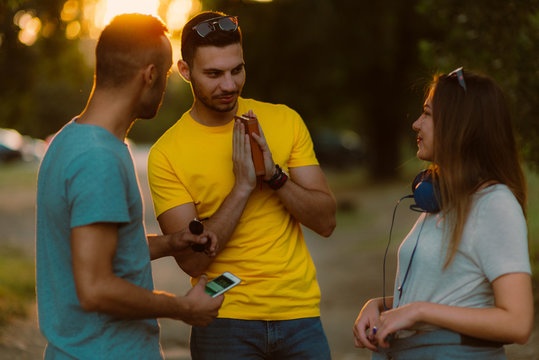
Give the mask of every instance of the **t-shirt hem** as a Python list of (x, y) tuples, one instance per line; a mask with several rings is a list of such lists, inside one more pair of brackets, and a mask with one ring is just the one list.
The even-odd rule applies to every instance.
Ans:
[(70, 226), (71, 228), (99, 223), (118, 223), (120, 224), (127, 223), (131, 220), (130, 219), (126, 217), (119, 217), (115, 218), (115, 215), (110, 214), (112, 215), (108, 216), (103, 216), (92, 218), (90, 218), (72, 219)]
[(320, 317), (320, 310), (314, 312), (296, 313), (292, 313), (266, 314), (262, 314), (258, 313), (254, 314), (240, 313), (220, 313), (217, 318), (225, 318), (241, 320), (249, 320), (270, 321), (274, 321), (291, 320), (305, 318), (316, 317)]

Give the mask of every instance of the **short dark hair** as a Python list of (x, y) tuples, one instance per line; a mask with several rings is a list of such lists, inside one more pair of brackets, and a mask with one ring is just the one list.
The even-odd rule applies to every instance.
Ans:
[(233, 44), (238, 43), (242, 44), (242, 37), (240, 27), (235, 31), (223, 31), (219, 30), (211, 32), (206, 37), (202, 37), (192, 28), (202, 22), (213, 18), (227, 15), (221, 12), (206, 11), (198, 14), (189, 20), (183, 27), (181, 37), (181, 49), (182, 59), (192, 66), (192, 62), (198, 47), (207, 46), (211, 46), (224, 47)]
[(97, 87), (117, 87), (126, 84), (142, 66), (153, 63), (157, 66), (164, 66), (165, 61), (162, 49), (162, 36), (166, 36), (168, 32), (167, 26), (160, 20), (150, 15), (136, 14), (124, 14), (116, 16), (105, 28), (100, 35), (95, 51), (96, 61), (95, 82)]

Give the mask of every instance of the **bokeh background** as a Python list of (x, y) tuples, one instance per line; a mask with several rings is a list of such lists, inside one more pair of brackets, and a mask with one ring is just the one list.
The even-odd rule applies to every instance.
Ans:
[[(378, 1), (342, 0), (0, 0), (0, 359), (36, 359), (44, 346), (35, 323), (33, 260), (35, 185), (37, 169), (48, 139), (74, 116), (81, 112), (91, 91), (95, 42), (102, 28), (118, 13), (137, 12), (156, 14), (168, 25), (173, 44), (175, 61), (179, 59), (180, 29), (189, 17), (201, 10), (219, 10), (238, 17), (243, 32), (247, 79), (243, 96), (291, 106), (302, 115), (312, 134), (319, 159), (339, 202), (338, 227), (330, 239), (322, 239), (306, 230), (311, 252), (317, 265), (322, 293), (322, 317), (336, 359), (363, 359), (369, 355), (351, 347), (351, 326), (365, 300), (382, 292), (381, 267), (395, 201), (409, 191), (411, 178), (426, 165), (415, 158), (415, 134), (410, 127), (421, 111), (426, 86), (435, 72), (449, 72), (460, 66), (492, 76), (505, 91), (513, 115), (530, 192), (528, 215), (531, 260), (536, 274), (539, 266), (539, 97), (539, 0), (386, 0)], [(138, 121), (128, 134), (145, 196), (146, 226), (149, 232), (159, 232), (148, 195), (145, 165), (148, 147), (192, 105), (190, 86), (181, 79), (176, 68), (170, 79), (161, 110), (155, 120)], [(189, 328), (163, 320), (163, 341), (167, 359), (184, 359)], [(154, 265), (154, 277), (159, 288), (180, 293), (188, 291), (187, 277), (165, 260)], [(393, 274), (396, 247), (413, 223), (415, 214), (399, 209), (388, 259), (388, 274)], [(537, 327), (528, 346), (510, 348), (511, 359), (539, 359)], [(534, 274), (534, 289), (537, 294), (539, 280)], [(387, 289), (391, 289), (392, 275), (388, 275)]]

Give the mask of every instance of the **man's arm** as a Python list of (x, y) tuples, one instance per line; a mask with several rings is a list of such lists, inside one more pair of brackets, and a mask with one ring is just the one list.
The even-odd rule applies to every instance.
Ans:
[[(235, 177), (235, 183), (232, 189), (219, 208), (208, 220), (204, 222), (204, 226), (216, 235), (217, 241), (214, 254), (216, 255), (225, 248), (240, 219), (251, 193), (256, 185), (256, 177), (252, 160), (249, 139), (245, 132), (243, 125), (238, 121), (234, 124), (233, 137), (233, 169)], [(193, 203), (186, 203), (170, 209), (159, 215), (157, 219), (164, 234), (169, 234), (187, 227), (189, 222), (197, 216), (196, 210)], [(196, 252), (188, 248), (174, 256), (178, 264), (186, 273), (193, 277), (198, 277), (204, 272), (214, 259), (204, 253)]]
[[(328, 185), (321, 168), (317, 165), (289, 168), (290, 176), (283, 186), (275, 192), (288, 211), (293, 216), (301, 223), (321, 235), (326, 237), (330, 236), (336, 225), (336, 201)], [(264, 134), (260, 127), (260, 137), (253, 132), (252, 136), (261, 148), (264, 157), (265, 175), (264, 180), (268, 182), (276, 172), (275, 164)], [(249, 115), (253, 116), (252, 111)]]
[(168, 256), (176, 256), (192, 244), (205, 244), (209, 250), (208, 255), (211, 256), (216, 256), (217, 240), (216, 235), (212, 232), (205, 229), (203, 233), (199, 235), (195, 235), (190, 232), (187, 225), (177, 231), (172, 231), (165, 235), (147, 235), (147, 239), (149, 247), (151, 260), (153, 260)]
[(301, 223), (321, 235), (327, 237), (331, 235), (336, 225), (336, 201), (328, 185), (321, 168), (317, 165), (292, 168), (289, 169), (290, 173), (290, 177), (282, 187), (275, 192), (288, 211), (293, 216)]
[(135, 285), (115, 275), (113, 271), (113, 261), (116, 250), (118, 238), (118, 228), (116, 223), (97, 223), (73, 228), (71, 232), (71, 239), (73, 272), (77, 295), (83, 309), (89, 312), (100, 312), (124, 318), (145, 318), (166, 317), (176, 319), (197, 326), (205, 326), (217, 316), (223, 297), (212, 298), (204, 292), (205, 279), (203, 279), (183, 297), (177, 296), (163, 292), (151, 291)]

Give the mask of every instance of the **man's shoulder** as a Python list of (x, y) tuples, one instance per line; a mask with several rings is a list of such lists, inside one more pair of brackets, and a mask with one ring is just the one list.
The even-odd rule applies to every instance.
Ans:
[(184, 130), (186, 122), (186, 116), (189, 114), (186, 112), (171, 126), (161, 135), (153, 145), (151, 149), (166, 146), (170, 141), (175, 141), (178, 137), (180, 133)]
[(241, 98), (240, 102), (243, 107), (264, 108), (272, 109), (277, 110), (279, 109), (283, 111), (295, 111), (287, 105), (285, 104), (275, 103), (258, 100), (249, 98)]
[(246, 98), (241, 98), (240, 105), (240, 112), (246, 112), (249, 110), (253, 110), (256, 115), (269, 112), (274, 116), (288, 116), (299, 117), (299, 114), (292, 108), (285, 104), (266, 102), (258, 100)]

